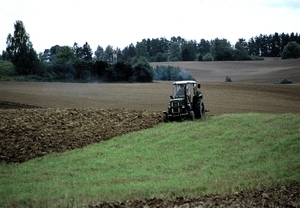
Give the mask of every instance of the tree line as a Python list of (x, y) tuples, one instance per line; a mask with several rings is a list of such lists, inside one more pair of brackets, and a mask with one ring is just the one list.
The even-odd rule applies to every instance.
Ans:
[[(300, 43), (300, 36), (296, 33), (287, 34), (283, 33), (282, 34), (274, 33), (276, 34), (264, 35), (261, 34), (258, 36), (250, 38), (248, 42), (245, 39), (241, 38), (233, 45), (226, 39), (221, 39), (217, 38), (213, 40), (208, 40), (202, 39), (198, 42), (194, 40), (186, 40), (180, 37), (172, 37), (170, 41), (165, 38), (148, 39), (144, 39), (140, 42), (137, 42), (135, 46), (132, 43), (121, 51), (119, 51), (122, 55), (121, 59), (125, 61), (133, 57), (138, 56), (136, 57), (142, 56), (146, 57), (150, 62), (181, 61), (216, 61), (239, 60), (250, 60), (257, 59), (257, 57), (278, 57), (287, 58), (284, 53), (284, 49), (291, 41), (299, 45)], [(296, 57), (300, 57), (300, 54), (296, 54)]]
[[(300, 57), (300, 36), (296, 33), (287, 34), (261, 35), (251, 38), (248, 42), (244, 39), (240, 39), (233, 45), (225, 39), (215, 39), (210, 41), (202, 39), (198, 42), (194, 40), (186, 40), (180, 37), (172, 37), (169, 41), (166, 38), (144, 39), (134, 45), (132, 43), (122, 50), (119, 48), (114, 49), (109, 44), (105, 49), (98, 45), (97, 49), (93, 52), (91, 48), (87, 42), (82, 46), (75, 42), (73, 46), (63, 46), (55, 45), (41, 53), (37, 54), (33, 47), (28, 34), (22, 21), (18, 20), (14, 26), (15, 30), (13, 35), (9, 34), (7, 38), (7, 48), (2, 53), (1, 59), (8, 60), (14, 64), (16, 70), (19, 75), (36, 75), (47, 78), (50, 80), (91, 80), (95, 79), (105, 81), (122, 81), (147, 82), (164, 77), (165, 80), (177, 79), (187, 77), (191, 78), (190, 74), (173, 69), (160, 67), (152, 68), (148, 62), (185, 61), (217, 61), (240, 60), (252, 60), (261, 59), (258, 57), (271, 57), (294, 58)], [(169, 78), (162, 74), (169, 74)], [(162, 73), (162, 69), (168, 72)]]

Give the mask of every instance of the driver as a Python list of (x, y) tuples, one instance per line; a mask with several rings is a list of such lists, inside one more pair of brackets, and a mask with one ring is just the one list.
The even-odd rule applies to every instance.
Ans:
[(185, 92), (185, 85), (180, 85), (180, 88), (177, 92), (177, 96), (184, 96), (185, 94), (184, 90)]

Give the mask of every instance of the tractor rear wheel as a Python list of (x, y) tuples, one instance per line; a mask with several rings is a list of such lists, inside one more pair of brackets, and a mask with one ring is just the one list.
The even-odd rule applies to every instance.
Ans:
[(205, 117), (205, 111), (204, 102), (200, 99), (199, 98), (196, 102), (194, 112), (195, 110), (195, 118), (200, 119), (206, 118)]

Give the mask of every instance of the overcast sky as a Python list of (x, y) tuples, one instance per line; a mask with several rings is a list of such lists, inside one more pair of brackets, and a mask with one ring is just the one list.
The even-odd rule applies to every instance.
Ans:
[(104, 49), (109, 45), (123, 49), (131, 43), (135, 44), (143, 39), (164, 37), (169, 40), (174, 36), (180, 36), (188, 40), (195, 40), (199, 43), (202, 38), (208, 40), (219, 38), (226, 38), (232, 45), (240, 38), (249, 39), (260, 34), (289, 33), (300, 33), (300, 0), (179, 0), (71, 0), (0, 0), (0, 50), (6, 50), (6, 39), (9, 33), (13, 34), (16, 20), (23, 21), (26, 31), (29, 35), (34, 48), (38, 52), (43, 52), (55, 45), (62, 45), (73, 46), (75, 41), (82, 47), (87, 41), (94, 52), (99, 44)]

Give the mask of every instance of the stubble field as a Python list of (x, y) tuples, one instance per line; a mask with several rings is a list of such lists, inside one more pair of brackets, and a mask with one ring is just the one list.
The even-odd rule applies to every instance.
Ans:
[[(156, 81), (152, 83), (118, 83), (114, 84), (102, 83), (39, 83), (17, 82), (0, 82), (0, 161), (11, 162), (22, 162), (54, 152), (60, 152), (81, 147), (126, 133), (152, 127), (162, 121), (162, 111), (166, 110), (169, 98), (172, 93), (172, 81)], [(152, 63), (153, 66), (160, 65), (174, 65), (189, 71), (201, 85), (201, 90), (204, 95), (204, 101), (208, 117), (223, 114), (256, 112), (261, 113), (300, 113), (300, 60), (281, 60), (267, 59), (263, 61), (249, 62), (186, 62), (164, 63)], [(294, 84), (290, 85), (273, 84), (279, 82), (284, 79), (292, 80)], [(234, 82), (225, 83), (225, 76), (230, 76)]]

